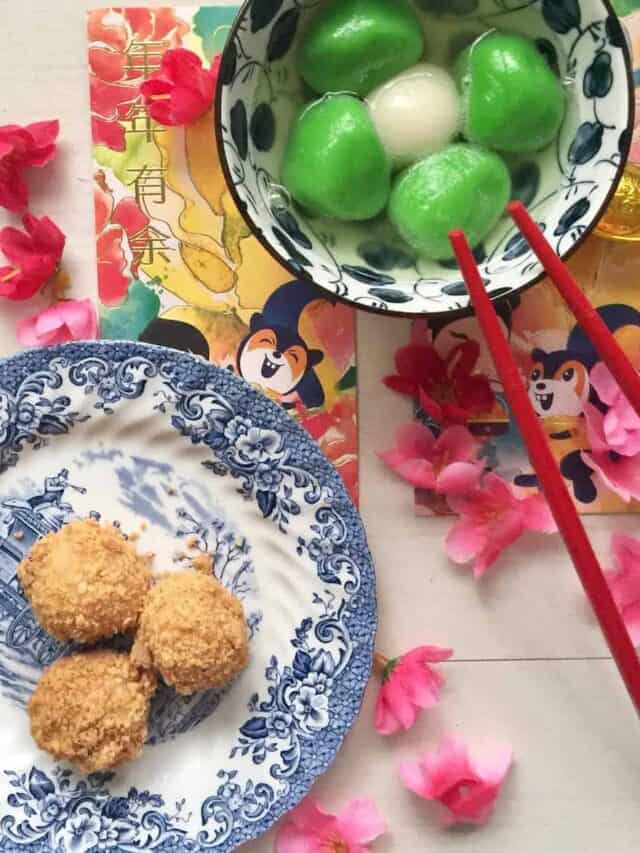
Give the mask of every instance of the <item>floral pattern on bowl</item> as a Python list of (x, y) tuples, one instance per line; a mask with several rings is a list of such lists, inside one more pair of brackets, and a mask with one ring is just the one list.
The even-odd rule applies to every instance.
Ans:
[[(4, 360), (0, 366), (0, 473), (6, 473), (0, 493), (0, 702), (4, 719), (0, 734), (0, 850), (34, 853), (101, 850), (228, 851), (264, 832), (276, 818), (297, 804), (332, 761), (357, 714), (370, 671), (376, 625), (375, 577), (361, 521), (338, 474), (304, 430), (282, 409), (229, 372), (189, 355), (142, 344), (88, 343), (27, 352)], [(250, 668), (223, 693), (209, 691), (184, 698), (163, 685), (152, 701), (148, 744), (141, 758), (115, 772), (83, 778), (39, 752), (31, 740), (25, 705), (44, 667), (71, 649), (55, 642), (37, 624), (15, 574), (18, 564), (36, 539), (75, 517), (92, 517), (121, 526), (124, 533), (141, 528), (139, 548), (156, 553), (156, 570), (189, 564), (179, 547), (182, 541), (214, 557), (214, 574), (243, 601), (251, 642)]]
[[(218, 86), (216, 130), (225, 175), (240, 209), (257, 238), (296, 276), (306, 276), (331, 293), (360, 307), (403, 314), (437, 314), (469, 308), (469, 299), (455, 262), (438, 263), (417, 258), (383, 218), (360, 224), (337, 223), (305, 216), (279, 184), (279, 169), (290, 125), (304, 98), (295, 66), (298, 44), (318, 4), (318, 0), (249, 0), (242, 8), (225, 49)], [(432, 15), (428, 44), (432, 60), (447, 63), (467, 43), (492, 26), (517, 31), (531, 37), (569, 87), (569, 108), (557, 142), (540, 154), (512, 159), (513, 196), (526, 204), (560, 256), (567, 257), (594, 228), (616, 189), (628, 155), (633, 127), (633, 85), (630, 54), (623, 28), (606, 0), (414, 0), (419, 11)], [(540, 264), (506, 215), (487, 241), (474, 252), (492, 298), (506, 296), (536, 282), (542, 275)], [(459, 30), (451, 37), (450, 21), (459, 23)]]

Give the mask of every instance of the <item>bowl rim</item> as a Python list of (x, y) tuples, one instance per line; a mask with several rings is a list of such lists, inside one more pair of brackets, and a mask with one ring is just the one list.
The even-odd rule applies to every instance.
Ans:
[[(471, 302), (467, 308), (456, 308), (440, 311), (411, 312), (391, 307), (380, 308), (356, 303), (352, 300), (339, 295), (315, 281), (305, 268), (294, 268), (284, 254), (280, 253), (265, 236), (258, 222), (254, 220), (236, 188), (227, 160), (222, 130), (222, 91), (224, 84), (219, 73), (216, 83), (214, 109), (214, 130), (219, 160), (226, 185), (238, 210), (250, 230), (252, 236), (293, 278), (309, 281), (333, 300), (350, 306), (355, 310), (383, 316), (412, 319), (429, 318), (439, 319), (471, 316), (475, 313)], [(599, 0), (612, 22), (621, 43), (626, 75), (628, 99), (628, 120), (624, 148), (621, 152), (621, 159), (609, 192), (596, 212), (589, 225), (570, 248), (558, 257), (565, 263), (596, 230), (616, 192), (626, 169), (632, 144), (636, 110), (633, 60), (626, 29), (610, 0)], [(256, 0), (243, 0), (232, 23), (221, 56), (221, 67), (224, 67), (224, 59), (239, 29), (245, 22), (252, 5)], [(535, 278), (507, 293), (491, 299), (497, 303), (510, 298), (514, 294), (522, 294), (548, 276), (544, 268)]]

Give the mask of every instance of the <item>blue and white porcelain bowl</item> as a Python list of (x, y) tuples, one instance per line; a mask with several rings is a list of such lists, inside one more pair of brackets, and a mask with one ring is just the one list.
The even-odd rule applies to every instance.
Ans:
[[(0, 362), (0, 825), (0, 851), (30, 853), (80, 853), (152, 851), (167, 853), (224, 853), (257, 836), (297, 803), (331, 762), (358, 713), (370, 670), (376, 626), (375, 577), (361, 522), (339, 475), (307, 433), (281, 408), (229, 372), (189, 355), (147, 345), (109, 342), (74, 344), (20, 354)], [(161, 685), (151, 704), (148, 745), (139, 759), (116, 770), (85, 778), (39, 751), (30, 737), (26, 702), (44, 668), (71, 649), (55, 641), (37, 624), (17, 578), (16, 568), (37, 538), (60, 528), (67, 520), (91, 517), (120, 526), (124, 532), (141, 529), (140, 550), (154, 552), (156, 571), (182, 567), (184, 539), (213, 556), (215, 577), (242, 600), (250, 636), (250, 667), (224, 693), (208, 691), (184, 697)]]
[[(469, 299), (456, 264), (418, 260), (384, 220), (349, 225), (311, 218), (292, 203), (279, 184), (281, 162), (291, 123), (305, 99), (295, 64), (301, 39), (320, 3), (316, 0), (248, 0), (238, 15), (224, 53), (218, 85), (216, 135), (224, 172), (239, 207), (258, 240), (294, 275), (308, 277), (329, 292), (360, 307), (411, 315), (444, 313), (469, 308)], [(633, 85), (630, 52), (621, 26), (608, 0), (414, 0), (419, 13), (431, 16), (426, 38), (431, 60), (447, 64), (464, 44), (491, 27), (520, 32), (534, 39), (567, 84), (570, 106), (556, 144), (538, 155), (515, 158), (510, 164), (515, 193), (528, 207), (560, 256), (567, 257), (594, 228), (616, 189), (628, 155), (633, 123)], [(476, 254), (488, 290), (494, 299), (521, 290), (541, 278), (541, 266), (506, 215)]]

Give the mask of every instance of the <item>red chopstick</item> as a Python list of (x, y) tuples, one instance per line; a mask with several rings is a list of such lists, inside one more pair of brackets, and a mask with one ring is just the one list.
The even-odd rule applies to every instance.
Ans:
[(608, 586), (601, 567), (592, 548), (567, 487), (554, 459), (534, 410), (492, 303), (486, 291), (474, 258), (463, 232), (453, 231), (450, 238), (472, 301), (478, 321), (490, 350), (512, 412), (527, 447), (531, 461), (560, 531), (636, 710), (640, 715), (640, 661)]
[(629, 401), (640, 417), (640, 377), (622, 349), (596, 310), (585, 296), (568, 269), (556, 253), (521, 202), (512, 202), (508, 208), (509, 213), (567, 304)]

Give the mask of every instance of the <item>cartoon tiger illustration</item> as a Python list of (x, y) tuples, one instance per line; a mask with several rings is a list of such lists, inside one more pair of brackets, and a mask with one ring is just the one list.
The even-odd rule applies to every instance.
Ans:
[[(597, 490), (593, 480), (593, 470), (583, 461), (582, 453), (590, 449), (583, 415), (585, 404), (589, 402), (602, 409), (603, 405), (591, 387), (589, 377), (590, 372), (600, 358), (581, 326), (576, 326), (569, 335), (565, 349), (550, 352), (537, 348), (531, 352), (532, 365), (528, 379), (529, 398), (543, 426), (564, 477), (571, 483), (576, 499), (585, 504), (593, 503), (597, 497)], [(640, 312), (623, 303), (602, 306), (598, 312), (611, 332), (615, 333), (626, 327), (640, 328)], [(529, 487), (538, 485), (535, 474), (524, 474), (514, 478), (517, 485)]]
[[(237, 354), (237, 368), (240, 375), (249, 382), (281, 398), (290, 398), (295, 394), (307, 408), (322, 406), (326, 397), (314, 368), (324, 359), (323, 353), (319, 350), (309, 348), (299, 333), (299, 324), (302, 313), (311, 303), (326, 298), (314, 284), (300, 280), (294, 280), (281, 286), (267, 300), (261, 312), (253, 315), (250, 321), (249, 333), (241, 343)], [(283, 405), (290, 407), (295, 403), (285, 399)]]

